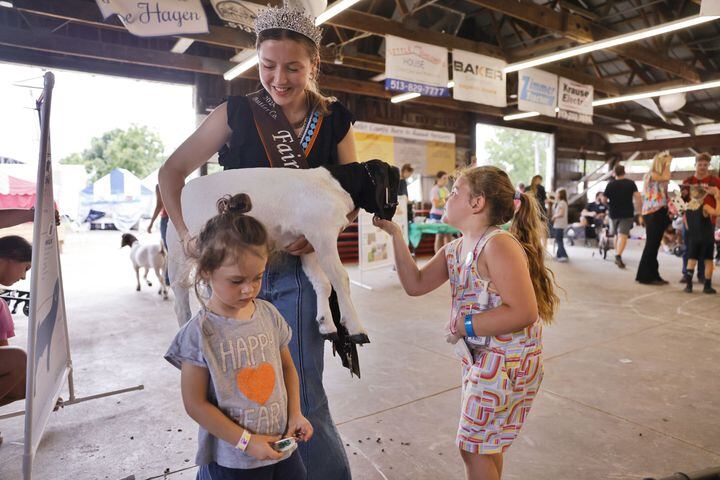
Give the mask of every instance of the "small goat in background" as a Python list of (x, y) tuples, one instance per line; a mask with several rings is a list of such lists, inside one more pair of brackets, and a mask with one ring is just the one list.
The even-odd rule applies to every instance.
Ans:
[(164, 274), (166, 266), (166, 254), (160, 243), (156, 243), (148, 245), (141, 245), (135, 236), (128, 233), (122, 234), (121, 248), (128, 246), (131, 248), (130, 257), (136, 274), (137, 284), (136, 290), (141, 291), (140, 276), (140, 269), (144, 268), (145, 272), (143, 277), (148, 286), (152, 287), (152, 283), (148, 279), (148, 275), (151, 268), (153, 269), (160, 283), (160, 287), (158, 294), (162, 295), (164, 299), (168, 299), (168, 295), (167, 286), (164, 281)]

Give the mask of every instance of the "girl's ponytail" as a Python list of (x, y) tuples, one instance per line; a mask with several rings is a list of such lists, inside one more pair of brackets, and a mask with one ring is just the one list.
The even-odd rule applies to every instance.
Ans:
[(527, 256), (530, 275), (537, 302), (539, 317), (547, 324), (551, 323), (557, 310), (560, 301), (555, 291), (556, 283), (554, 273), (544, 265), (545, 251), (541, 240), (547, 236), (547, 224), (542, 220), (543, 216), (536, 198), (526, 193), (519, 193), (518, 197), (520, 202), (512, 221), (510, 231), (521, 244)]

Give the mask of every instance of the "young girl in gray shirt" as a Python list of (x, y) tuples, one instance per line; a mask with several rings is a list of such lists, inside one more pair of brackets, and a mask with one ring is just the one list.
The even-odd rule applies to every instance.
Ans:
[(181, 392), (186, 411), (199, 425), (197, 463), (200, 467), (197, 480), (254, 479), (306, 479), (305, 466), (290, 440), (290, 449), (281, 451), (276, 444), (283, 436), (306, 442), (311, 438), (314, 429), (300, 411), (298, 376), (288, 348), (291, 335), (290, 328), (274, 306), (257, 298), (269, 253), (267, 234), (263, 225), (251, 216), (245, 215), (251, 208), (250, 198), (244, 193), (220, 200), (218, 204), (219, 213), (204, 226), (197, 239), (189, 245), (190, 254), (195, 258), (197, 268), (196, 293), (200, 282), (209, 285), (212, 292), (209, 299), (200, 299), (204, 308), (178, 332), (164, 358), (181, 370)]

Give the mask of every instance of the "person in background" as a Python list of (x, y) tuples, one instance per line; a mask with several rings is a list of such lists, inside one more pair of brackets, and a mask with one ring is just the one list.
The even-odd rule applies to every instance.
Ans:
[[(447, 172), (441, 170), (437, 172), (435, 183), (431, 190), (431, 199), (432, 207), (429, 214), (429, 222), (439, 223), (443, 222), (443, 216), (445, 212), (445, 205), (450, 192), (446, 187), (449, 180)], [(442, 246), (449, 242), (451, 236), (447, 234), (436, 234), (434, 246), (434, 251), (437, 252), (442, 248)]]
[(585, 233), (586, 239), (597, 238), (597, 230), (604, 225), (608, 209), (603, 192), (597, 192), (595, 196), (595, 201), (587, 203), (584, 209), (582, 210), (580, 219), (582, 224), (585, 228)]
[(622, 255), (626, 246), (630, 231), (633, 226), (634, 212), (641, 209), (642, 199), (635, 183), (631, 180), (625, 178), (625, 169), (623, 165), (617, 164), (614, 168), (614, 175), (615, 179), (606, 186), (604, 194), (608, 200), (609, 208), (611, 232), (615, 237), (614, 241), (615, 253), (615, 264), (622, 269), (626, 267), (622, 259)]
[(646, 241), (636, 275), (636, 281), (642, 284), (659, 285), (668, 284), (666, 280), (662, 279), (659, 273), (659, 265), (657, 257), (663, 234), (670, 221), (669, 214), (667, 188), (671, 176), (670, 169), (672, 157), (668, 151), (663, 151), (655, 155), (651, 169), (644, 177), (642, 197), (643, 201), (642, 210), (642, 220), (646, 228)]
[[(686, 202), (690, 202), (690, 192), (689, 187), (693, 185), (698, 185), (704, 187), (720, 187), (720, 178), (714, 176), (710, 170), (710, 166), (712, 158), (709, 153), (701, 153), (696, 156), (695, 169), (695, 174), (689, 177), (684, 180), (681, 189), (683, 194), (683, 198)], [(683, 258), (682, 274), (681, 283), (687, 283), (687, 264), (689, 248), (689, 242), (688, 237), (683, 230), (684, 243), (686, 248)], [(705, 279), (705, 267), (703, 262), (697, 263), (697, 277), (699, 283), (704, 283)], [(704, 200), (705, 204), (714, 209), (717, 203), (713, 195), (707, 195)], [(710, 216), (713, 227), (716, 224), (717, 216)]]
[(564, 230), (568, 225), (568, 209), (567, 194), (565, 189), (559, 189), (557, 192), (557, 199), (553, 206), (551, 219), (553, 223), (553, 233), (556, 243), (557, 250), (556, 257), (557, 261), (563, 263), (568, 261), (568, 256), (564, 246)]
[[(9, 307), (4, 300), (0, 298), (0, 406), (25, 398), (26, 376), (26, 353), (22, 348), (9, 346), (9, 339), (15, 336), (13, 319)], [(0, 238), (0, 284), (9, 287), (18, 281), (26, 278), (26, 273), (31, 267), (32, 246), (22, 237), (12, 235)], [(24, 224), (22, 218), (15, 219)], [(0, 436), (0, 445), (2, 442), (2, 436)]]
[[(534, 175), (532, 178), (527, 192), (537, 200), (542, 222), (546, 225), (545, 231), (550, 232), (547, 219), (547, 208), (546, 210), (547, 196), (546, 191), (542, 183), (544, 178), (540, 175)], [(547, 248), (547, 233), (541, 237), (543, 248)]]
[(20, 224), (34, 221), (34, 208), (30, 209), (5, 209), (0, 211), (0, 228), (8, 228)]
[(526, 187), (524, 183), (522, 182), (517, 183), (516, 192), (520, 194), (525, 193), (526, 189)]
[[(152, 227), (159, 214), (160, 218), (160, 230), (163, 247), (167, 252), (167, 243), (166, 238), (168, 222), (169, 222), (169, 217), (164, 207), (160, 190), (159, 185), (156, 185), (155, 190), (156, 202), (156, 206), (147, 229), (147, 233), (152, 233)], [(166, 285), (170, 285), (170, 282), (167, 268), (165, 268), (165, 279)]]
[(412, 165), (408, 163), (402, 165), (400, 172), (400, 178), (398, 192), (398, 196), (402, 196), (404, 195), (407, 199), (407, 211), (408, 223), (412, 222), (413, 218), (413, 214), (412, 203), (409, 198), (407, 180), (409, 178), (413, 175), (414, 169)]
[[(703, 293), (710, 294), (717, 294), (711, 284), (713, 269), (714, 237), (714, 219), (720, 212), (720, 189), (714, 186), (705, 188), (701, 186), (691, 186), (691, 200), (685, 213), (685, 225), (689, 244), (685, 292), (692, 293), (694, 267), (700, 263), (704, 263), (706, 273), (704, 283)], [(710, 206), (705, 200), (708, 195), (712, 195), (716, 201), (714, 206)]]

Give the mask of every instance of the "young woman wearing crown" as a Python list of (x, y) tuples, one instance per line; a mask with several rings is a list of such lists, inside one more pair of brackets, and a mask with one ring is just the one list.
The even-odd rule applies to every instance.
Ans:
[[(320, 58), (319, 49), (322, 32), (304, 11), (285, 6), (281, 8), (269, 8), (259, 13), (255, 23), (261, 90), (246, 96), (232, 96), (212, 112), (198, 128), (168, 159), (160, 170), (159, 183), (167, 212), (181, 238), (186, 239), (187, 231), (181, 212), (180, 195), (186, 177), (210, 158), (215, 152), (219, 152), (219, 163), (226, 169), (265, 167), (311, 168), (329, 164), (345, 164), (357, 161), (352, 133), (353, 115), (335, 99), (322, 96), (317, 87)], [(300, 444), (299, 449), (307, 471), (307, 478), (313, 480), (343, 480), (351, 478), (348, 461), (339, 435), (330, 415), (327, 398), (322, 384), (324, 343), (316, 324), (316, 304), (314, 290), (303, 272), (298, 255), (312, 251), (312, 246), (302, 237), (285, 247), (285, 252), (269, 264), (264, 275), (260, 298), (270, 301), (280, 312), (293, 331), (290, 349), (300, 380), (301, 411), (314, 427), (314, 435), (308, 443)], [(288, 130), (294, 133), (294, 138), (289, 142)]]

